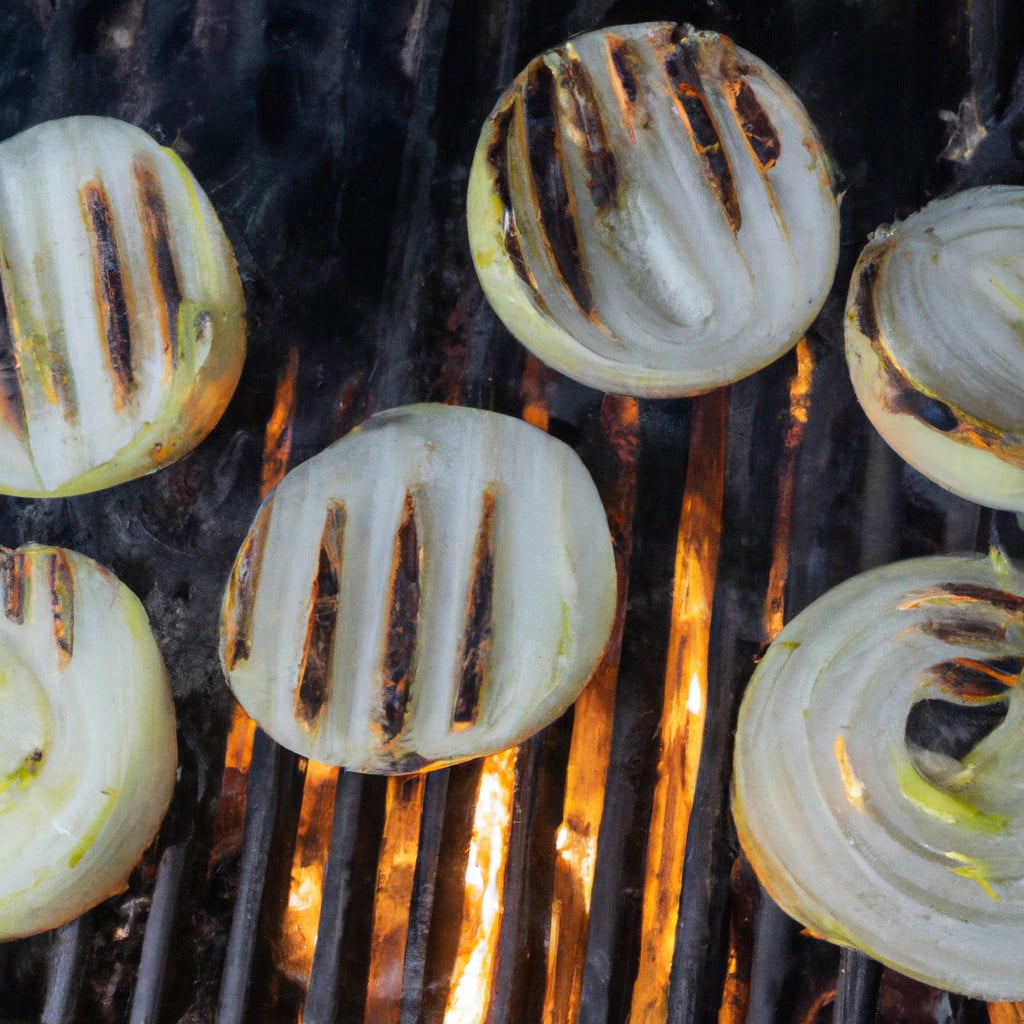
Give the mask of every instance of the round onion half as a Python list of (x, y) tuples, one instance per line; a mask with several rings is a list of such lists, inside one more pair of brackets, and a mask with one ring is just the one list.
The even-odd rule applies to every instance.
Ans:
[(0, 492), (30, 496), (73, 495), (122, 483), (172, 462), (193, 449), (217, 423), (237, 384), (245, 351), (244, 300), (233, 253), (209, 200), (176, 154), (133, 126), (112, 119), (81, 116), (43, 123), (0, 143)]
[(1024, 692), (1018, 683), (1024, 663), (1024, 580), (1015, 569), (977, 556), (940, 556), (899, 563), (859, 575), (824, 595), (784, 628), (757, 668), (741, 708), (735, 747), (734, 816), (743, 846), (768, 892), (787, 913), (830, 941), (858, 948), (901, 972), (935, 986), (989, 1000), (1024, 999)]
[(1024, 511), (1024, 390), (1020, 385), (1024, 363), (1024, 188), (994, 186), (967, 190), (930, 204), (896, 226), (879, 230), (861, 254), (850, 286), (846, 323), (846, 347), (852, 382), (865, 412), (888, 443), (910, 464), (946, 489), (990, 507)]
[(122, 888), (159, 826), (173, 793), (177, 763), (174, 713), (167, 674), (139, 599), (108, 571), (85, 556), (65, 549), (33, 546), (0, 553), (0, 870), (0, 941), (62, 925)]
[(468, 189), (468, 226), (472, 253), (485, 294), (510, 331), (545, 362), (572, 378), (605, 390), (655, 397), (702, 393), (756, 371), (788, 350), (815, 317), (831, 286), (838, 254), (838, 208), (823, 150), (806, 112), (788, 86), (762, 61), (718, 34), (667, 23), (646, 23), (587, 33), (535, 58), (505, 92), (485, 124), (475, 153)]
[(221, 655), (230, 686), (247, 712), (279, 743), (307, 757), (369, 773), (404, 773), (487, 754), (514, 744), (553, 720), (575, 700), (603, 653), (611, 628), (617, 588), (609, 529), (598, 494), (582, 463), (568, 446), (519, 420), (489, 412), (433, 404), (386, 411), (288, 474), (263, 504), (235, 563), (223, 607)]

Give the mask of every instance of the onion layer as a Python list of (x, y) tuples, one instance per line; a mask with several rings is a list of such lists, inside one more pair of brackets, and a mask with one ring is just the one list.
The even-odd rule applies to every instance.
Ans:
[(232, 251), (208, 199), (176, 155), (133, 126), (108, 118), (74, 117), (38, 125), (0, 144), (0, 396), (0, 492), (34, 496), (77, 494), (121, 483), (175, 461), (199, 443), (219, 419), (238, 381), (245, 350), (244, 301)]
[(0, 941), (34, 933), (64, 924), (121, 888), (160, 825), (173, 791), (177, 762), (174, 713), (166, 671), (139, 600), (106, 569), (84, 556), (64, 549), (31, 546), (0, 553), (0, 835)]
[(995, 186), (971, 189), (934, 202), (896, 226), (878, 230), (859, 258), (849, 293), (846, 323), (847, 357), (854, 386), (864, 410), (883, 437), (907, 462), (948, 490), (991, 507), (1024, 511), (1024, 390), (1021, 385), (1024, 352), (1024, 188)]
[(518, 420), (485, 411), (421, 404), (381, 414), (287, 475), (263, 505), (237, 558), (224, 601), (221, 655), (231, 688), (250, 715), (279, 743), (308, 757), (374, 774), (408, 772), (494, 752), (516, 743), (555, 718), (575, 699), (595, 668), (609, 637), (616, 596), (616, 580), (608, 524), (596, 490), (581, 461), (567, 445)]
[(695, 394), (750, 374), (790, 349), (816, 315), (831, 285), (838, 254), (838, 208), (820, 143), (805, 110), (786, 84), (760, 60), (721, 35), (666, 23), (648, 23), (586, 33), (534, 59), (503, 95), (483, 128), (472, 166), (468, 192), (468, 225), (472, 253), (485, 294), (510, 331), (544, 361), (569, 376), (598, 388), (648, 396)]
[(976, 556), (915, 559), (862, 574), (824, 595), (784, 628), (756, 670), (741, 709), (736, 739), (734, 813), (740, 839), (766, 889), (787, 913), (829, 940), (861, 949), (906, 974), (936, 986), (990, 1000), (1024, 998), (1024, 691), (1017, 683), (1024, 665), (1024, 581), (1015, 569)]

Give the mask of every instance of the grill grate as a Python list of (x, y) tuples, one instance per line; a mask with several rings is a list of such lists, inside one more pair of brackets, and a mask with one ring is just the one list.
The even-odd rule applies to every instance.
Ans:
[[(783, 578), (786, 617), (858, 569), (900, 556), (987, 544), (991, 516), (929, 488), (871, 436), (845, 380), (841, 349), (843, 283), (866, 232), (955, 183), (1024, 180), (1011, 144), (1022, 98), (1011, 90), (1024, 38), (1024, 15), (1011, 0), (868, 0), (844, 4), (550, 0), (202, 0), (11, 1), (0, 13), (0, 134), (73, 111), (121, 115), (179, 146), (220, 211), (237, 250), (252, 313), (251, 352), (239, 393), (214, 436), (184, 463), (115, 491), (52, 503), (6, 499), (0, 507), (0, 542), (67, 543), (108, 564), (145, 599), (175, 681), (183, 765), (176, 800), (159, 840), (122, 895), (51, 934), (0, 945), (0, 1023), (261, 1024), (443, 1024), (459, 942), (481, 763), (437, 771), (424, 781), (402, 964), (373, 964), (379, 856), (399, 787), (379, 779), (338, 772), (318, 932), (307, 975), (280, 968), (306, 765), (256, 730), (248, 762), (225, 749), (233, 712), (214, 657), (220, 587), (257, 503), (268, 460), (262, 452), (276, 381), (294, 375), (296, 412), (274, 444), (275, 465), (298, 463), (377, 409), (416, 399), (455, 401), (538, 417), (581, 452), (607, 500), (629, 597), (611, 682), (618, 680), (587, 938), (578, 958), (582, 1024), (627, 1022), (643, 954), (644, 871), (655, 792), (680, 507), (697, 475), (686, 463), (704, 400), (643, 402), (633, 409), (555, 376), (524, 356), (487, 310), (469, 267), (461, 202), (476, 132), (501, 87), (532, 54), (590, 26), (669, 17), (723, 30), (773, 64), (800, 91), (848, 179), (839, 283), (801, 352), (729, 390), (723, 498), (702, 755), (687, 837), (676, 938), (664, 1006), (639, 1021), (729, 1024), (982, 1021), (986, 1007), (901, 980), (859, 954), (838, 951), (802, 933), (763, 896), (738, 850), (727, 810), (732, 730), (742, 690), (766, 638), (766, 605)], [(475, 998), (480, 1021), (563, 1021), (566, 1006), (548, 993), (558, 835), (572, 761), (573, 713), (522, 747), (516, 763), (492, 981)], [(945, 131), (938, 112), (956, 109), (970, 88), (992, 133), (969, 166), (937, 161)], [(814, 362), (805, 433), (790, 433), (791, 381), (804, 357)], [(1011, 549), (1020, 537), (1002, 518), (997, 525)], [(402, 996), (368, 1001), (370, 984)]]

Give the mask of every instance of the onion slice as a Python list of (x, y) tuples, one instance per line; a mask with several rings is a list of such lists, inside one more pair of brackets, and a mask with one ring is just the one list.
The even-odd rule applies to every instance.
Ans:
[(1014, 568), (975, 556), (938, 556), (899, 563), (862, 574), (833, 589), (795, 618), (779, 635), (756, 670), (742, 704), (736, 737), (733, 812), (742, 844), (768, 892), (786, 912), (824, 938), (860, 949), (903, 973), (933, 985), (987, 1000), (1024, 999), (1024, 690), (1017, 684), (1024, 664), (1024, 579)]
[(846, 322), (846, 350), (852, 381), (864, 410), (882, 436), (910, 464), (949, 491), (990, 507), (1024, 511), (1024, 390), (1020, 385), (1024, 363), (1024, 187), (993, 186), (971, 189), (933, 202), (898, 225), (879, 229), (860, 255), (849, 291)]
[(0, 553), (0, 832), (0, 941), (35, 933), (67, 922), (120, 889), (159, 827), (173, 792), (177, 762), (174, 713), (167, 674), (140, 601), (107, 570), (85, 556), (62, 548), (30, 546)]
[(388, 774), (415, 771), (491, 753), (514, 744), (553, 720), (576, 698), (596, 666), (609, 637), (617, 588), (609, 529), (596, 489), (579, 458), (568, 446), (520, 420), (488, 412), (437, 405), (417, 405), (382, 413), (288, 474), (262, 505), (233, 568), (223, 607), (221, 657), (230, 686), (247, 712), (279, 743), (310, 758), (364, 772)]
[(113, 119), (82, 116), (43, 123), (0, 143), (0, 492), (35, 497), (78, 494), (124, 482), (171, 463), (193, 449), (217, 423), (237, 384), (245, 352), (244, 298), (232, 250), (210, 202), (177, 155), (135, 127)]
[(838, 207), (822, 146), (806, 111), (784, 81), (763, 62), (724, 36), (668, 23), (644, 23), (582, 34), (534, 59), (507, 89), (484, 125), (474, 157), (468, 188), (468, 228), (472, 254), (485, 295), (510, 331), (546, 363), (578, 381), (609, 391), (656, 397), (696, 394), (748, 375), (789, 350), (816, 315), (830, 288), (838, 256)]

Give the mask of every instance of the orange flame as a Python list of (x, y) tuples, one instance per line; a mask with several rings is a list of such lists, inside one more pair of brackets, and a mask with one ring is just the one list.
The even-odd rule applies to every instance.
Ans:
[(705, 718), (710, 621), (721, 534), (721, 513), (724, 493), (728, 388), (695, 399), (686, 483), (677, 540), (673, 602), (661, 730), (661, 750), (654, 796), (644, 884), (641, 935), (640, 970), (634, 986), (629, 1021), (635, 1024), (665, 1020), (670, 972), (674, 948), (686, 837), (695, 789)]
[(990, 1024), (1024, 1024), (1024, 1002), (1009, 1003), (1005, 1002), (994, 1002), (988, 1004), (988, 1013)]
[(298, 349), (293, 345), (289, 350), (287, 361), (278, 380), (272, 412), (265, 433), (260, 495), (264, 498), (285, 475), (290, 455), (293, 429), (296, 407), (296, 389), (298, 369)]
[(635, 508), (639, 410), (635, 399), (606, 396), (602, 404), (602, 430), (617, 461), (617, 474), (604, 498), (615, 543), (619, 600), (611, 637), (603, 660), (576, 704), (563, 803), (563, 818), (556, 834), (557, 855), (553, 885), (543, 1020), (549, 1024), (568, 1024), (577, 1021), (599, 834), (603, 810), (605, 784), (610, 756), (614, 706), (631, 548), (631, 528)]
[(795, 464), (808, 422), (814, 366), (813, 355), (806, 337), (797, 344), (796, 351), (797, 366), (789, 386), (789, 422), (785, 440), (779, 479), (779, 492), (772, 537), (772, 560), (763, 620), (766, 639), (770, 642), (781, 631), (784, 620), (784, 593), (788, 570), (788, 553), (795, 480)]
[(364, 1019), (365, 1024), (396, 1024), (400, 1014), (406, 945), (423, 806), (425, 775), (390, 777), (387, 787), (384, 831), (378, 863), (371, 955)]
[(518, 748), (511, 748), (484, 758), (477, 788), (471, 843), (466, 867), (462, 919), (457, 955), (443, 1020), (444, 1024), (483, 1024), (487, 1020), (497, 956), (497, 949), (504, 904), (505, 870), (508, 841), (511, 828)]
[(546, 391), (550, 381), (550, 370), (535, 356), (528, 353), (524, 367), (521, 392), (524, 402), (522, 417), (525, 421), (542, 430), (547, 431), (549, 424), (549, 415)]

